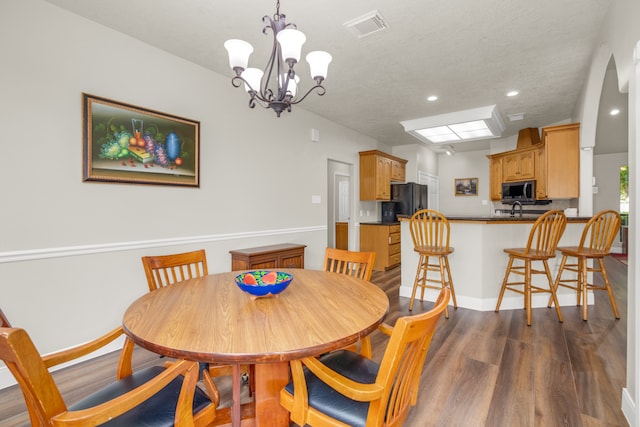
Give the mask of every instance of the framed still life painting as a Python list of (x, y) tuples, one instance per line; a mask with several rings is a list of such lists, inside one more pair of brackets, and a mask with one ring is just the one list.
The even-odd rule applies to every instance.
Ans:
[(199, 187), (199, 122), (83, 93), (83, 181), (91, 181), (182, 186)]

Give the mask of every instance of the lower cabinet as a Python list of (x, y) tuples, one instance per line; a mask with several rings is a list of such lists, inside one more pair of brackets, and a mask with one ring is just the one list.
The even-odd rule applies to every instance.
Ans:
[(384, 271), (394, 267), (400, 264), (401, 255), (400, 250), (400, 224), (369, 224), (365, 223), (360, 225), (360, 251), (371, 252), (376, 252), (376, 257), (374, 265), (374, 270), (379, 271)]
[(288, 268), (304, 268), (304, 252), (307, 245), (293, 244), (277, 244), (273, 245), (265, 246), (234, 250), (230, 251), (232, 258), (232, 271), (242, 270), (263, 269)]

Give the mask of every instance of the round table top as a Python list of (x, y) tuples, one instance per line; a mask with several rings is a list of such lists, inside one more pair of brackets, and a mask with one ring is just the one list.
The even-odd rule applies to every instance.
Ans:
[(235, 284), (234, 279), (240, 272), (214, 274), (173, 284), (144, 295), (130, 305), (123, 317), (123, 327), (127, 335), (136, 343), (149, 350), (166, 356), (213, 363), (258, 363), (281, 362), (323, 353), (348, 345), (369, 334), (383, 321), (389, 310), (389, 299), (382, 290), (369, 282), (336, 273), (302, 269), (277, 269), (292, 274), (294, 278), (288, 288), (278, 295), (253, 300)]

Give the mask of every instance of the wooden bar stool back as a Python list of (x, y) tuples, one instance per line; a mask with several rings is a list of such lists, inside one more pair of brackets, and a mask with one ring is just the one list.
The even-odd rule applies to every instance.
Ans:
[[(509, 259), (495, 311), (498, 312), (506, 289), (524, 295), (524, 304), (527, 316), (527, 324), (531, 325), (532, 294), (546, 292), (551, 294), (550, 299), (554, 303), (559, 321), (563, 321), (562, 316), (555, 292), (555, 288), (548, 265), (548, 260), (555, 257), (557, 245), (566, 227), (566, 217), (561, 210), (551, 210), (540, 216), (533, 225), (530, 232), (526, 248), (508, 248), (503, 251), (509, 255)], [(549, 284), (548, 288), (532, 284), (532, 274), (544, 274)], [(522, 276), (522, 281), (509, 282), (511, 274)], [(543, 270), (532, 268), (532, 262), (542, 262)], [(522, 265), (514, 266), (515, 260), (522, 261)]]
[(334, 272), (347, 275), (368, 281), (370, 281), (376, 254), (375, 252), (358, 252), (332, 248), (326, 248), (324, 262), (324, 270), (330, 272)]
[[(579, 246), (567, 247), (559, 247), (558, 249), (563, 255), (559, 271), (554, 286), (561, 286), (575, 290), (577, 295), (577, 305), (582, 304), (583, 320), (587, 321), (587, 313), (588, 309), (587, 298), (589, 290), (606, 290), (616, 319), (620, 317), (603, 260), (604, 257), (609, 255), (613, 242), (616, 237), (621, 225), (621, 218), (618, 212), (611, 210), (605, 210), (594, 215), (587, 223), (583, 231)], [(597, 286), (593, 283), (588, 283), (588, 273), (600, 273), (605, 286)], [(575, 273), (571, 279), (561, 277), (567, 271)], [(570, 257), (577, 259), (573, 263), (566, 263)], [(590, 260), (592, 265), (588, 265)]]
[[(441, 213), (434, 210), (425, 209), (414, 213), (410, 219), (409, 225), (415, 252), (419, 253), (419, 260), (410, 301), (409, 310), (412, 311), (417, 289), (421, 288), (420, 301), (424, 299), (424, 288), (439, 289), (450, 288), (454, 308), (457, 308), (457, 304), (454, 287), (449, 266), (448, 255), (454, 252), (454, 248), (449, 246), (449, 239), (450, 227), (447, 218)], [(445, 308), (445, 317), (448, 318), (448, 308)], [(430, 262), (430, 258), (435, 261)]]

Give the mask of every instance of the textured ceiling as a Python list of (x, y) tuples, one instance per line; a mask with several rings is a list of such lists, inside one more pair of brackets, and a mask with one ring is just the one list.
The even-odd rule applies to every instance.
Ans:
[[(570, 118), (588, 72), (596, 38), (611, 0), (446, 0), (348, 0), (302, 1), (282, 0), (280, 11), (308, 36), (302, 54), (314, 50), (327, 50), (334, 56), (325, 85), (328, 93), (323, 97), (311, 96), (299, 106), (390, 145), (414, 144), (417, 140), (405, 133), (399, 122), (403, 120), (496, 104), (506, 126), (503, 136), (510, 136), (527, 127), (539, 127)], [(255, 49), (249, 65), (262, 67), (270, 50), (271, 38), (262, 34), (262, 16), (275, 14), (275, 2), (252, 0), (46, 0), (54, 4), (231, 78), (223, 42), (230, 38), (240, 38), (250, 42)], [(378, 9), (389, 24), (389, 29), (358, 39), (344, 27), (343, 23)], [(456, 151), (487, 149), (488, 142), (477, 141), (457, 144)], [(308, 67), (300, 63), (301, 88), (309, 87)], [(524, 120), (510, 123), (507, 114), (525, 113)], [(504, 94), (511, 89), (520, 90), (520, 96), (508, 99)], [(440, 97), (437, 102), (427, 102), (426, 97), (432, 93)]]

